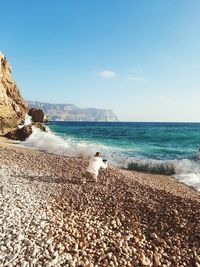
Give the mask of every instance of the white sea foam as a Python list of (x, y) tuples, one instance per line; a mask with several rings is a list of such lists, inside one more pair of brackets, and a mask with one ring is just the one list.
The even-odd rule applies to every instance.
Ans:
[(78, 142), (76, 140), (69, 138), (64, 139), (57, 135), (53, 133), (48, 129), (47, 133), (41, 131), (40, 129), (33, 127), (33, 132), (31, 136), (25, 141), (20, 143), (22, 144), (22, 145), (31, 147), (38, 148), (47, 152), (56, 154), (69, 156), (87, 158), (99, 151), (105, 152), (105, 156), (109, 154), (106, 152), (110, 149), (109, 148), (105, 146), (93, 143), (85, 142), (82, 141)]
[(175, 178), (184, 183), (190, 186), (191, 186), (195, 187), (199, 192), (200, 190), (200, 161), (198, 160), (194, 161), (194, 160), (183, 159), (178, 162), (175, 167)]
[(18, 125), (18, 127), (19, 129), (25, 126), (32, 124), (32, 117), (27, 114), (25, 116), (24, 124)]
[(200, 192), (200, 173), (196, 174), (194, 173), (186, 173), (188, 174), (184, 174), (176, 175), (175, 178), (181, 182), (187, 184), (189, 186), (191, 186), (195, 188)]
[(32, 117), (30, 115), (26, 114), (25, 117), (24, 125), (28, 125), (32, 124), (33, 120), (32, 122)]
[(117, 167), (147, 172), (163, 174), (173, 174), (176, 179), (186, 184), (195, 188), (200, 191), (200, 160), (195, 160), (197, 161), (187, 159), (179, 160), (156, 160), (139, 157), (129, 157), (125, 156), (125, 150), (94, 143), (77, 140), (70, 138), (63, 138), (55, 134), (48, 129), (47, 133), (43, 132), (37, 128), (33, 127), (33, 133), (26, 141), (21, 143), (23, 145), (40, 149), (50, 153), (69, 156), (74, 157), (81, 157), (86, 159), (91, 156), (95, 154), (95, 152), (100, 151), (103, 153), (104, 157), (108, 159), (110, 164)]

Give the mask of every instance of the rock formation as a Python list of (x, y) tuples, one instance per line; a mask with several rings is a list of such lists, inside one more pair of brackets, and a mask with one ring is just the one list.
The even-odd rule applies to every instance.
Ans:
[(0, 134), (4, 134), (13, 129), (17, 127), (21, 120), (23, 120), (28, 109), (28, 107), (26, 103), (22, 97), (16, 84), (12, 77), (11, 72), (11, 67), (5, 56), (0, 52)]
[(22, 128), (18, 128), (5, 134), (5, 137), (9, 138), (7, 139), (16, 140), (25, 141), (32, 133), (32, 125), (28, 125), (24, 126)]
[(71, 104), (56, 104), (46, 103), (35, 101), (27, 101), (30, 107), (44, 110), (45, 114), (46, 114), (49, 121), (100, 121), (115, 122), (119, 120), (112, 110), (102, 109), (93, 108), (89, 108), (83, 109)]
[(32, 124), (32, 125), (37, 128), (44, 132), (47, 132), (47, 128), (43, 123), (37, 122), (35, 123)]
[(30, 109), (28, 114), (32, 117), (33, 122), (35, 122), (38, 123), (36, 122), (43, 123), (44, 121), (44, 113), (42, 109), (32, 108)]
[(15, 140), (24, 141), (31, 135), (33, 131), (32, 126), (36, 127), (37, 128), (43, 132), (47, 132), (47, 128), (46, 127), (43, 123), (37, 122), (35, 123), (34, 123), (27, 125), (24, 126), (16, 129), (5, 134), (4, 137), (9, 138), (7, 139)]

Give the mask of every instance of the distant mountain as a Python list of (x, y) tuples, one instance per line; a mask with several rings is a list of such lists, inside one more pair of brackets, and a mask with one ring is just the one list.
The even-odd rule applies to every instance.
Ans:
[(45, 113), (46, 114), (49, 121), (98, 121), (115, 122), (119, 120), (112, 110), (103, 109), (91, 108), (85, 108), (87, 109), (80, 108), (72, 104), (54, 104), (35, 101), (27, 101), (28, 104), (30, 108), (41, 108)]

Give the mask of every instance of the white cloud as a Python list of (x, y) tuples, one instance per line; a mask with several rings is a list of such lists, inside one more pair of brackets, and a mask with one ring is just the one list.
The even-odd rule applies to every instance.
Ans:
[(128, 80), (136, 81), (140, 81), (144, 80), (144, 77), (140, 76), (130, 76), (129, 75)]
[(109, 70), (105, 70), (100, 72), (99, 71), (98, 75), (103, 78), (107, 79), (116, 77), (118, 75), (114, 72)]

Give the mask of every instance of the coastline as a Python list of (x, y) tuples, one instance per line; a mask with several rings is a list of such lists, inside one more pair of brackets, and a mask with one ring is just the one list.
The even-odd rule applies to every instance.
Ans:
[[(1, 189), (0, 197), (3, 211), (2, 221), (4, 228), (3, 236), (4, 248), (9, 242), (8, 250), (0, 256), (0, 266), (7, 266), (11, 264), (37, 264), (43, 266), (62, 266), (62, 264), (69, 264), (69, 266), (111, 266), (179, 266), (185, 262), (187, 267), (199, 262), (200, 246), (199, 236), (200, 228), (200, 193), (168, 176), (136, 172), (110, 167), (100, 173), (98, 184), (89, 183), (85, 184), (80, 183), (81, 172), (87, 165), (87, 161), (77, 158), (72, 158), (45, 153), (38, 150), (11, 145), (9, 141), (4, 143), (0, 137)], [(9, 225), (12, 224), (12, 231)]]

